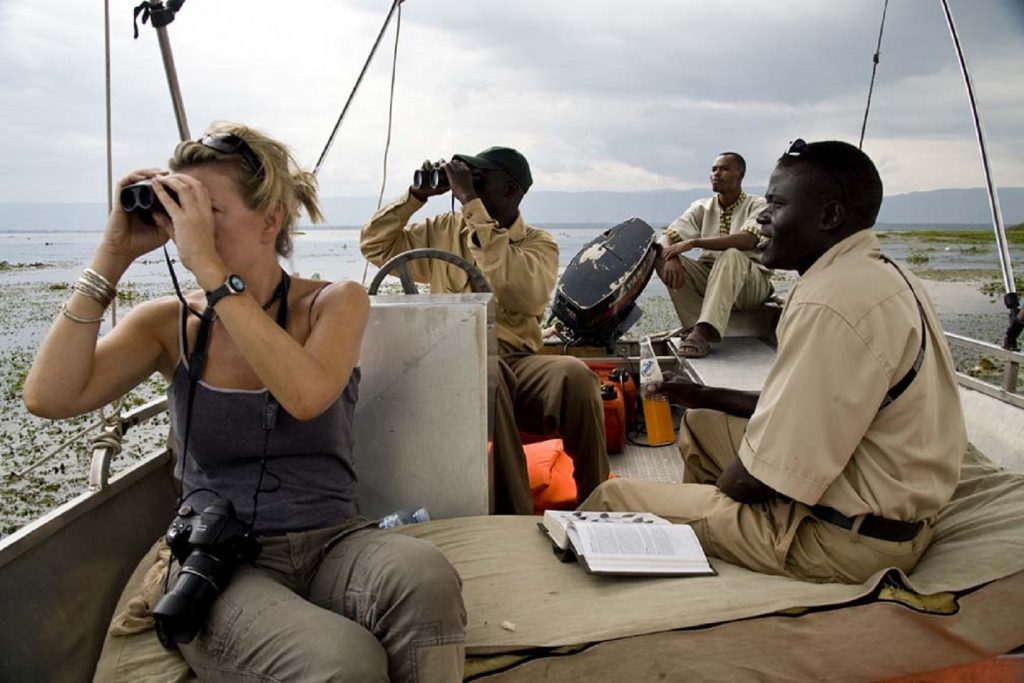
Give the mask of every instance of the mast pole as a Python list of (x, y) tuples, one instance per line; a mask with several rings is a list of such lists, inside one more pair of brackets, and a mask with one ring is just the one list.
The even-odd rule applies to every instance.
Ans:
[(180, 140), (186, 141), (191, 139), (172, 52), (166, 25), (156, 29), (159, 44), (170, 93)]
[[(1009, 310), (1010, 324), (1004, 342), (1004, 349), (1016, 349), (1016, 341), (1021, 331), (1021, 323), (1017, 320), (1020, 303), (1014, 280), (1011, 260), (998, 195), (990, 165), (984, 132), (972, 82), (963, 50), (949, 5), (948, 0), (940, 0), (954, 46), (970, 104), (976, 136), (981, 157), (997, 246), (1005, 292), (1004, 302)], [(1017, 363), (1009, 363), (1004, 378), (1004, 389), (1009, 390), (1015, 388), (1018, 369)]]
[[(143, 23), (150, 19), (157, 36), (165, 73), (167, 80), (180, 140), (186, 141), (191, 139), (169, 37), (167, 27), (174, 19), (184, 0), (169, 0), (165, 3), (161, 0), (148, 0), (134, 9), (137, 17), (141, 12)], [(138, 37), (138, 32), (136, 27), (136, 37)]]

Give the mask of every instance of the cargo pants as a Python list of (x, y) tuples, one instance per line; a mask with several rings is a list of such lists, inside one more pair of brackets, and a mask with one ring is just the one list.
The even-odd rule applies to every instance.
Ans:
[[(181, 655), (164, 650), (158, 642), (149, 616), (114, 617), (96, 672), (96, 681), (164, 680), (185, 681), (194, 673), (202, 680), (251, 681), (462, 681), (466, 614), (458, 575), (439, 550), (428, 542), (362, 524), (362, 528), (350, 525), (262, 538), (263, 550), (255, 564), (240, 567), (214, 602), (206, 624), (192, 642), (180, 647)], [(161, 592), (164, 570), (154, 563), (157, 547), (146, 556), (129, 582), (117, 611), (132, 612), (130, 593), (140, 593), (150, 609)], [(155, 577), (155, 596), (144, 596)]]
[(764, 503), (746, 504), (735, 501), (719, 490), (715, 483), (725, 467), (735, 458), (748, 420), (712, 410), (687, 410), (681, 423), (678, 447), (684, 462), (684, 482), (680, 484), (651, 482), (618, 478), (604, 483), (579, 508), (585, 510), (647, 511), (680, 523), (690, 523), (707, 555), (760, 572), (819, 582), (862, 583), (879, 570), (895, 567), (909, 573), (929, 543), (934, 532), (932, 524), (928, 522), (913, 540), (904, 542), (886, 541), (858, 534), (859, 522), (850, 530), (813, 518), (809, 506), (777, 494)]
[(525, 456), (519, 431), (546, 437), (561, 437), (566, 452), (572, 460), (578, 500), (583, 500), (601, 483), (608, 478), (609, 470), (604, 422), (604, 408), (597, 375), (581, 361), (573, 357), (518, 352), (502, 342), (495, 402), (495, 418), (493, 438), (493, 454), (495, 489), (495, 513), (500, 514), (533, 514), (533, 506)]
[(743, 252), (736, 249), (730, 249), (720, 252), (713, 263), (680, 256), (686, 278), (682, 288), (668, 290), (682, 326), (690, 327), (702, 322), (711, 325), (718, 334), (718, 341), (725, 335), (732, 309), (742, 310), (754, 308), (766, 301), (773, 291), (770, 273), (760, 268)]

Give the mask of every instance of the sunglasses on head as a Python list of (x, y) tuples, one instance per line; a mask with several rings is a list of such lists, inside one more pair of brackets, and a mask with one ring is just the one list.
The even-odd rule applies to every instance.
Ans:
[[(811, 160), (813, 157), (813, 150), (807, 142), (799, 137), (792, 142), (783, 156), (806, 160)], [(818, 163), (813, 166), (822, 172), (830, 178), (838, 186), (841, 198), (841, 201), (844, 206), (847, 204), (847, 195), (843, 181), (823, 164)]]
[(248, 143), (238, 135), (231, 133), (206, 134), (198, 143), (223, 154), (237, 154), (241, 156), (256, 177), (263, 177), (263, 167), (259, 158)]
[(791, 142), (789, 147), (785, 154), (786, 156), (799, 157), (805, 155), (808, 151), (808, 144), (805, 140), (798, 138)]

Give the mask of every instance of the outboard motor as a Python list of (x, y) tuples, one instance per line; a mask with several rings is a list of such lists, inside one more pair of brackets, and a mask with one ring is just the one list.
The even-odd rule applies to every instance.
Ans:
[(648, 224), (634, 217), (609, 229), (585, 246), (571, 261), (556, 285), (551, 313), (570, 331), (565, 340), (572, 345), (604, 346), (609, 349), (640, 318), (642, 311), (634, 302), (646, 286), (654, 269), (656, 254), (656, 234)]

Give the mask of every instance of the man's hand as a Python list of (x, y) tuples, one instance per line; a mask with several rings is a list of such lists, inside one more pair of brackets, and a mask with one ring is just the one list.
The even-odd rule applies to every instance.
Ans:
[[(418, 188), (414, 188), (410, 186), (409, 191), (411, 195), (422, 202), (426, 202), (431, 196), (435, 196), (443, 194), (448, 191), (449, 187), (445, 186), (437, 188), (431, 188), (427, 183)], [(434, 162), (427, 160), (420, 166), (424, 174), (428, 174), (436, 168), (444, 168), (446, 163), (444, 158)]]
[(721, 491), (734, 500), (741, 503), (750, 504), (764, 502), (777, 492), (751, 475), (743, 465), (741, 459), (737, 457), (727, 465), (715, 484)]
[(676, 403), (686, 408), (703, 408), (702, 393), (708, 388), (703, 385), (695, 383), (682, 376), (672, 372), (665, 372), (661, 386), (662, 390), (668, 395), (670, 402)]
[(656, 271), (659, 277), (669, 289), (679, 289), (685, 284), (685, 273), (679, 256), (686, 252), (703, 246), (698, 239), (687, 239), (673, 244), (667, 234), (659, 240), (660, 249), (655, 264)]
[(697, 239), (686, 239), (671, 245), (666, 249), (663, 250), (663, 257), (677, 257), (682, 254), (698, 248), (703, 248), (703, 244), (699, 238)]
[(671, 256), (667, 255), (667, 250), (663, 250), (656, 260), (656, 271), (659, 277), (669, 289), (678, 289), (682, 287), (685, 281), (685, 273), (680, 259), (674, 255)]
[(473, 186), (473, 176), (471, 167), (461, 160), (455, 159), (444, 165), (452, 193), (459, 202), (464, 205), (478, 197)]
[(661, 386), (671, 401), (690, 409), (711, 409), (744, 418), (750, 418), (756, 407), (759, 397), (759, 392), (743, 391), (728, 388), (708, 386), (692, 382), (677, 373), (666, 372)]

